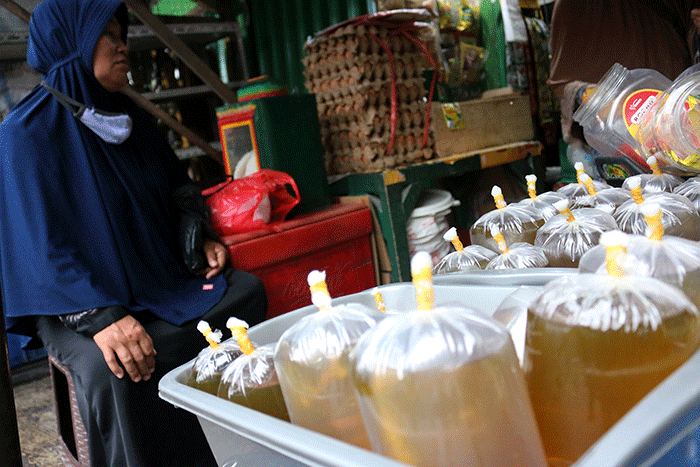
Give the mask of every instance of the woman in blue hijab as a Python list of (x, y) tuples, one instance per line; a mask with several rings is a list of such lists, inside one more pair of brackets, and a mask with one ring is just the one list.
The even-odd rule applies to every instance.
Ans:
[(32, 13), (27, 62), (43, 75), (43, 83), (22, 100), (0, 124), (0, 272), (4, 312), (11, 331), (33, 337), (37, 332), (47, 350), (71, 371), (88, 436), (92, 464), (125, 467), (216, 465), (195, 416), (165, 403), (157, 395), (157, 382), (163, 374), (193, 358), (205, 344), (195, 327), (199, 319), (206, 319), (214, 327), (223, 328), (228, 317), (234, 315), (254, 325), (265, 317), (267, 302), (261, 282), (250, 274), (226, 268), (227, 250), (213, 238), (204, 242), (204, 254), (210, 266), (196, 274), (187, 269), (177, 240), (180, 215), (172, 194), (189, 181), (179, 161), (149, 116), (119, 91), (127, 82), (127, 13), (125, 5), (115, 0), (43, 0)]

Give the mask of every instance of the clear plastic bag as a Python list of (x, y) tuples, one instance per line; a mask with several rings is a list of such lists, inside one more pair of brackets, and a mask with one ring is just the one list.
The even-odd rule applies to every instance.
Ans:
[[(700, 243), (678, 237), (664, 235), (660, 219), (660, 206), (652, 204), (645, 206), (643, 214), (647, 220), (649, 236), (628, 235), (627, 258), (623, 267), (627, 274), (652, 277), (680, 288), (695, 305), (700, 307)], [(579, 263), (579, 272), (584, 273), (606, 274), (606, 250), (604, 245), (597, 245), (583, 255)]]
[[(581, 274), (553, 280), (529, 306), (524, 366), (526, 370), (529, 392), (548, 459), (557, 459), (564, 465), (572, 464), (617, 421), (652, 389), (688, 359), (700, 345), (700, 320), (696, 306), (677, 288), (651, 277)], [(613, 256), (609, 261), (613, 270), (618, 263)]]
[(321, 310), (304, 317), (287, 329), (281, 336), (275, 348), (274, 361), (291, 422), (298, 425), (370, 450), (369, 441), (361, 417), (350, 376), (348, 355), (362, 334), (375, 325), (378, 312), (357, 304), (332, 306), (325, 283), (325, 273), (313, 271), (309, 276), (309, 284), (312, 290), (312, 300)]
[(626, 201), (632, 198), (632, 194), (628, 189), (620, 188), (609, 188), (599, 192), (594, 187), (591, 178), (586, 174), (581, 174), (580, 179), (588, 191), (589, 195), (576, 198), (571, 205), (571, 209), (588, 208), (595, 208), (605, 212), (611, 214), (622, 204)]
[(470, 245), (464, 248), (457, 235), (456, 229), (452, 226), (443, 236), (447, 242), (452, 242), (456, 250), (445, 255), (433, 268), (432, 272), (434, 275), (477, 270), (484, 269), (488, 262), (496, 256), (496, 253), (489, 249), (479, 245)]
[(232, 341), (228, 341), (224, 344), (220, 343), (222, 335), (221, 331), (217, 330), (212, 330), (205, 321), (198, 322), (198, 328), (203, 334), (209, 343), (209, 345), (201, 350), (193, 362), (186, 385), (190, 386), (216, 396), (223, 371), (235, 358), (242, 354), (240, 347)]
[(363, 336), (350, 356), (357, 395), (373, 449), (386, 456), (411, 465), (448, 467), (472, 465), (477, 458), (480, 467), (527, 465), (541, 467), (546, 465), (525, 388), (525, 383), (510, 336), (503, 326), (478, 311), (462, 307), (433, 307), (430, 280), (430, 258), (420, 259), (420, 253), (414, 256), (412, 264), (419, 308), (387, 317)]
[(680, 185), (673, 189), (672, 193), (680, 195), (685, 197), (690, 200), (696, 209), (700, 211), (700, 177), (693, 177), (686, 180)]
[(273, 359), (275, 344), (268, 344), (256, 348), (249, 354), (242, 354), (227, 366), (222, 375), (217, 395), (231, 401), (289, 422), (289, 417), (283, 397)]
[(607, 231), (616, 230), (618, 226), (611, 214), (592, 208), (582, 208), (571, 211), (568, 207), (568, 201), (560, 201), (555, 204), (561, 214), (552, 218), (539, 230), (534, 244), (542, 248), (549, 261), (549, 265), (553, 267), (578, 267), (578, 262), (584, 253), (598, 244), (601, 234)]
[(525, 176), (528, 189), (528, 197), (517, 202), (516, 204), (524, 206), (534, 210), (540, 214), (545, 222), (552, 217), (558, 214), (558, 211), (551, 205), (557, 201), (566, 198), (563, 194), (552, 191), (548, 191), (537, 195), (536, 186), (537, 179), (536, 175), (529, 174)]
[(497, 243), (501, 254), (492, 259), (487, 265), (485, 269), (519, 269), (539, 267), (544, 267), (548, 265), (548, 261), (543, 249), (537, 246), (522, 242), (518, 242), (509, 246), (500, 232), (497, 227), (493, 226), (491, 232), (492, 236)]
[[(582, 197), (591, 196), (588, 188), (581, 180), (581, 175), (585, 174), (583, 162), (575, 162), (575, 168), (577, 172), (577, 182), (565, 185), (556, 190), (556, 193), (561, 194), (573, 202)], [(613, 187), (603, 181), (593, 179), (592, 182), (594, 188), (596, 192), (601, 192)], [(590, 174), (587, 174), (590, 178)]]
[(498, 253), (500, 252), (496, 241), (491, 235), (491, 227), (497, 227), (509, 245), (524, 241), (533, 245), (537, 229), (545, 223), (541, 213), (531, 208), (522, 205), (514, 204), (506, 205), (500, 188), (494, 185), (492, 192), (497, 208), (482, 215), (469, 229), (470, 241), (471, 245), (480, 245)]
[(647, 159), (647, 163), (652, 170), (652, 174), (640, 174), (629, 177), (623, 181), (622, 188), (629, 190), (631, 180), (639, 179), (639, 185), (643, 192), (658, 192), (662, 191), (671, 192), (678, 186), (682, 184), (684, 180), (676, 175), (662, 173), (655, 156), (651, 156)]
[(642, 212), (642, 206), (646, 203), (655, 203), (661, 207), (663, 227), (666, 235), (676, 236), (693, 240), (700, 240), (700, 216), (694, 206), (686, 197), (676, 194), (665, 192), (657, 192), (642, 194), (641, 189), (637, 184), (638, 180), (630, 181), (633, 199), (625, 202), (614, 212), (613, 216), (622, 231), (633, 234), (644, 235), (647, 227), (646, 221)]

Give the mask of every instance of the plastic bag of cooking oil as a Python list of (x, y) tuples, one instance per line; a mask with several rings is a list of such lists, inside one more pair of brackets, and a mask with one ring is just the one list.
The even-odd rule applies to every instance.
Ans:
[(631, 180), (639, 179), (640, 185), (643, 192), (656, 192), (661, 191), (672, 192), (675, 188), (683, 183), (684, 179), (678, 176), (672, 174), (664, 173), (660, 170), (659, 165), (655, 156), (651, 156), (647, 158), (647, 163), (652, 171), (651, 175), (647, 173), (634, 175), (624, 180), (621, 187), (629, 190)]
[(507, 205), (502, 194), (502, 190), (497, 186), (493, 186), (492, 193), (497, 208), (482, 215), (469, 229), (470, 241), (471, 245), (480, 245), (498, 253), (500, 252), (497, 242), (491, 235), (491, 228), (496, 226), (508, 245), (523, 242), (533, 244), (537, 229), (545, 223), (541, 213), (531, 208), (515, 203)]
[[(271, 344), (255, 347), (249, 341), (244, 330), (238, 338), (244, 340), (242, 347), (243, 353), (227, 366), (222, 375), (217, 395), (226, 399), (289, 422), (289, 417), (280, 387), (273, 359), (275, 344)], [(247, 324), (237, 319), (238, 323), (230, 323), (232, 327), (247, 329)]]
[[(590, 177), (590, 174), (586, 174), (584, 170), (584, 165), (580, 162), (576, 162), (575, 167), (577, 174), (577, 182), (565, 185), (556, 190), (556, 192), (566, 197), (572, 202), (581, 197), (585, 197), (590, 195), (589, 188), (581, 180), (581, 175), (585, 174)], [(613, 187), (603, 181), (592, 179), (591, 182), (596, 192), (600, 192)]]
[(673, 189), (672, 193), (680, 195), (685, 197), (692, 202), (694, 206), (700, 213), (700, 177), (691, 177), (686, 180), (680, 185)]
[(553, 267), (578, 267), (578, 263), (582, 255), (597, 244), (602, 233), (607, 231), (616, 230), (618, 226), (611, 214), (592, 208), (569, 209), (567, 200), (555, 202), (555, 207), (560, 211), (560, 215), (551, 218), (537, 233), (535, 245), (542, 248), (549, 261), (549, 265)]
[(348, 355), (361, 335), (375, 324), (379, 314), (378, 310), (368, 308), (358, 304), (344, 304), (331, 306), (331, 301), (325, 282), (325, 272), (313, 271), (308, 276), (313, 302), (320, 310), (304, 317), (287, 329), (281, 336), (275, 348), (274, 361), (291, 422), (298, 425), (364, 448), (370, 449), (369, 440), (363, 424), (349, 375)]
[(217, 393), (222, 373), (227, 366), (237, 357), (242, 353), (240, 348), (236, 342), (232, 341), (228, 341), (221, 343), (223, 333), (219, 330), (212, 330), (206, 321), (200, 321), (198, 324), (198, 330), (203, 334), (209, 345), (201, 350), (193, 362), (191, 370), (186, 384), (193, 387), (214, 395), (218, 394)]
[[(700, 307), (700, 243), (678, 237), (664, 235), (660, 207), (653, 203), (648, 203), (642, 208), (642, 212), (648, 224), (647, 235), (628, 235), (627, 258), (625, 265), (627, 274), (653, 277), (680, 288), (696, 306)], [(579, 271), (583, 273), (607, 273), (605, 260), (606, 254), (606, 249), (604, 245), (597, 245), (584, 254), (581, 258), (579, 264)]]
[(458, 237), (456, 228), (452, 227), (442, 236), (446, 241), (452, 243), (455, 247), (455, 251), (449, 253), (439, 260), (432, 270), (435, 275), (484, 269), (487, 263), (497, 255), (489, 249), (479, 245), (471, 245), (464, 247)]
[(588, 188), (589, 195), (578, 197), (572, 202), (571, 209), (588, 208), (595, 208), (605, 212), (611, 214), (622, 204), (632, 198), (632, 194), (628, 189), (622, 188), (611, 188), (598, 192), (595, 189), (592, 185), (592, 181), (588, 175), (584, 174), (580, 177), (583, 183)]
[(527, 175), (526, 178), (528, 189), (528, 197), (515, 203), (518, 205), (524, 206), (534, 210), (540, 214), (545, 222), (552, 217), (558, 214), (558, 211), (553, 207), (553, 203), (567, 197), (563, 194), (551, 191), (544, 192), (538, 195), (535, 187), (537, 179), (536, 175)]
[(373, 449), (386, 456), (413, 466), (456, 466), (477, 465), (484, 467), (527, 465), (542, 467), (546, 465), (533, 416), (526, 394), (525, 384), (509, 334), (504, 327), (479, 311), (459, 306), (432, 306), (431, 258), (421, 251), (412, 258), (412, 268), (418, 306), (387, 317), (361, 337), (350, 356), (356, 392)]
[(676, 194), (665, 192), (642, 193), (639, 180), (635, 179), (630, 182), (630, 186), (633, 199), (626, 202), (619, 206), (613, 215), (620, 229), (624, 232), (643, 235), (648, 227), (641, 209), (645, 203), (654, 203), (660, 205), (662, 212), (662, 221), (665, 234), (695, 240), (700, 240), (700, 216), (694, 206), (686, 197)]
[(697, 308), (680, 289), (654, 278), (624, 275), (625, 252), (625, 233), (615, 231), (605, 233), (601, 240), (606, 247), (606, 268), (609, 274), (579, 274), (550, 281), (531, 304), (528, 311), (524, 365), (530, 394), (548, 461), (560, 465), (572, 465), (585, 451), (650, 391), (687, 360), (700, 347), (700, 319)]

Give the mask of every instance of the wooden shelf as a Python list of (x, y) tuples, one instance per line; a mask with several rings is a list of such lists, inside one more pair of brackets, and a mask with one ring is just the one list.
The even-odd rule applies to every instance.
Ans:
[(355, 173), (329, 177), (330, 189), (333, 196), (373, 195), (379, 202), (377, 212), (390, 259), (392, 282), (411, 281), (410, 260), (406, 227), (408, 218), (413, 210), (423, 189), (436, 179), (448, 177), (461, 176), (467, 173), (540, 155), (542, 151), (542, 144), (538, 141), (523, 141), (500, 146), (484, 148), (466, 153), (385, 170), (368, 173)]

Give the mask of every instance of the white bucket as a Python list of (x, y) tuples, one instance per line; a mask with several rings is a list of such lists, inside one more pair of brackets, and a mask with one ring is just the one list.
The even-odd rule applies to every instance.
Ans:
[(450, 252), (451, 244), (443, 239), (443, 235), (450, 227), (447, 217), (451, 212), (451, 207), (460, 205), (459, 201), (454, 199), (449, 191), (437, 189), (424, 189), (420, 196), (418, 201), (407, 221), (407, 233), (409, 252), (412, 257), (418, 251), (426, 251), (431, 255), (434, 265)]

